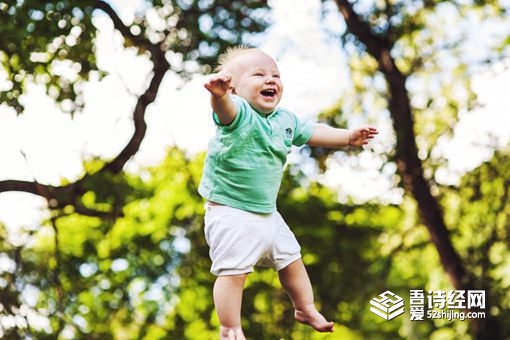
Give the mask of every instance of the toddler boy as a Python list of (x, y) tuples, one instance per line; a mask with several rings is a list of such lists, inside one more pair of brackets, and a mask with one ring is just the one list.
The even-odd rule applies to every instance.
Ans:
[(300, 254), (300, 247), (294, 235), (277, 211), (276, 200), (287, 155), (293, 146), (307, 145), (336, 148), (347, 146), (362, 146), (377, 133), (376, 128), (366, 126), (350, 130), (334, 128), (324, 124), (312, 124), (300, 121), (293, 113), (278, 107), (284, 88), (276, 62), (261, 50), (241, 46), (227, 50), (219, 59), (219, 72), (211, 77), (204, 85), (209, 92), (217, 134), (210, 142), (199, 192), (206, 199), (205, 236), (209, 246), (212, 263), (211, 272), (217, 276), (213, 292), (215, 306), (220, 322), (220, 339), (245, 339), (241, 326), (241, 305), (243, 289), (248, 273), (252, 272), (255, 265), (271, 267), (278, 271), (279, 278), (294, 306), (296, 320), (312, 327), (320, 332), (333, 332), (333, 322), (328, 321), (316, 310), (311, 284)]

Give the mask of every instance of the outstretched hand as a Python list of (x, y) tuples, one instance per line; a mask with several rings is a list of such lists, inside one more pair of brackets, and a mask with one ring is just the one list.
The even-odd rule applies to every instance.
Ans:
[(368, 144), (369, 140), (373, 138), (377, 133), (378, 135), (378, 131), (376, 128), (368, 126), (363, 126), (365, 127), (360, 127), (350, 130), (349, 135), (349, 139), (348, 144), (351, 146), (360, 146)]
[(203, 86), (210, 92), (213, 97), (219, 98), (224, 96), (230, 91), (231, 87), (230, 83), (231, 81), (231, 76), (225, 73), (220, 72), (211, 77)]

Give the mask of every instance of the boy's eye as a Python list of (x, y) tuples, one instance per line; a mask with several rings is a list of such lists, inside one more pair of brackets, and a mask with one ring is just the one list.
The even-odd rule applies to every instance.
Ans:
[(280, 75), (278, 74), (274, 74), (273, 77), (278, 78), (280, 78)]
[(262, 73), (258, 72), (260, 73), (255, 73), (254, 76), (263, 76), (263, 73)]

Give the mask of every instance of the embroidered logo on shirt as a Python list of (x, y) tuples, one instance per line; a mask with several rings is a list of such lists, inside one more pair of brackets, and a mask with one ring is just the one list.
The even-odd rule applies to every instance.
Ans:
[(285, 130), (287, 138), (290, 138), (288, 139), (292, 138), (292, 129), (290, 128), (286, 128), (286, 130)]

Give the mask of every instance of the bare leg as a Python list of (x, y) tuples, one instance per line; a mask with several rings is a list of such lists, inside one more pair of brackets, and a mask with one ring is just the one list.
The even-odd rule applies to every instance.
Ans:
[(297, 321), (310, 326), (320, 332), (333, 332), (334, 322), (328, 322), (317, 310), (314, 304), (313, 292), (310, 280), (303, 263), (300, 258), (283, 269), (279, 271), (279, 275), (280, 281), (290, 298), (295, 309), (295, 317)]
[(220, 340), (245, 340), (245, 338), (241, 328), (241, 310), (242, 296), (247, 274), (240, 274), (242, 275), (219, 276), (216, 280), (213, 291), (214, 301), (220, 324)]

